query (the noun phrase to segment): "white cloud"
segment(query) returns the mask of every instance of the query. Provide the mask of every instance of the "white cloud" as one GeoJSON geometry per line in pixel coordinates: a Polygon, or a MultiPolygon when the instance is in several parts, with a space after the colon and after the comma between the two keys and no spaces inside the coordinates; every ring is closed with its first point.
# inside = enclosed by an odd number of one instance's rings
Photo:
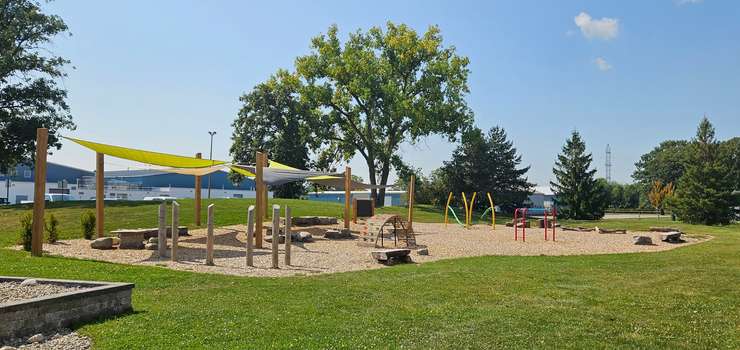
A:
{"type": "Polygon", "coordinates": [[[607,40],[612,39],[617,37],[619,29],[619,23],[617,19],[604,17],[600,19],[593,19],[590,15],[585,12],[580,12],[574,19],[575,24],[580,28],[581,32],[585,37],[590,39],[595,38],[607,40]]]}
{"type": "Polygon", "coordinates": [[[595,65],[597,66],[599,70],[603,71],[607,71],[612,69],[612,67],[605,59],[601,57],[597,57],[594,61],[595,65]]]}

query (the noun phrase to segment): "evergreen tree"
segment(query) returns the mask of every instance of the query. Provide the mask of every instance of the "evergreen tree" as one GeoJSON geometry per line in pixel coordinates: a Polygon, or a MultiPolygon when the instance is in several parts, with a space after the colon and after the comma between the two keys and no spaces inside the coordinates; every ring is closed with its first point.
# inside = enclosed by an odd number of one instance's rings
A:
{"type": "MultiPolygon", "coordinates": [[[[499,127],[491,128],[486,136],[480,128],[474,128],[463,134],[461,143],[453,153],[453,159],[442,166],[443,177],[448,183],[449,190],[457,196],[462,192],[470,193],[479,192],[478,196],[485,196],[486,192],[490,192],[495,204],[505,211],[512,211],[515,207],[520,207],[532,192],[533,184],[529,183],[525,175],[529,167],[518,168],[521,163],[521,156],[517,154],[512,142],[508,140],[505,130],[499,127]]],[[[480,209],[489,206],[486,197],[479,197],[475,205],[480,209]]],[[[443,205],[444,201],[437,201],[443,205]]]]}
{"type": "Polygon", "coordinates": [[[586,153],[586,146],[578,132],[573,130],[571,138],[567,140],[557,161],[553,172],[556,178],[556,182],[550,182],[551,188],[554,193],[559,216],[564,218],[593,220],[603,217],[605,210],[608,205],[608,190],[602,182],[597,181],[594,177],[596,169],[591,169],[592,155],[586,153]]]}
{"type": "Polygon", "coordinates": [[[720,153],[720,144],[715,138],[714,128],[706,117],[700,122],[695,139],[691,142],[690,155],[690,161],[687,166],[685,173],[681,178],[677,187],[674,204],[675,211],[682,220],[690,223],[713,224],[726,224],[733,218],[732,205],[734,182],[732,164],[728,164],[720,153]]]}

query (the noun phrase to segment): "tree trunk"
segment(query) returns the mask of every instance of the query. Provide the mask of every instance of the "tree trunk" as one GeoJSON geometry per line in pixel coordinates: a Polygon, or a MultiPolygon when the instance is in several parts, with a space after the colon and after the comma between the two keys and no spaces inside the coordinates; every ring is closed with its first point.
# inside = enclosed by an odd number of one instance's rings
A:
{"type": "MultiPolygon", "coordinates": [[[[369,157],[365,159],[368,167],[370,184],[372,185],[376,185],[377,184],[375,167],[373,159],[369,157]]],[[[371,188],[371,193],[370,198],[374,199],[375,201],[375,206],[378,207],[377,190],[376,188],[371,188]]]]}
{"type": "MultiPolygon", "coordinates": [[[[384,186],[387,185],[387,182],[390,170],[390,166],[389,161],[385,161],[383,164],[383,168],[381,170],[381,182],[380,184],[384,186]]],[[[378,207],[383,207],[384,205],[385,196],[386,188],[384,187],[379,190],[377,199],[378,207]]]]}

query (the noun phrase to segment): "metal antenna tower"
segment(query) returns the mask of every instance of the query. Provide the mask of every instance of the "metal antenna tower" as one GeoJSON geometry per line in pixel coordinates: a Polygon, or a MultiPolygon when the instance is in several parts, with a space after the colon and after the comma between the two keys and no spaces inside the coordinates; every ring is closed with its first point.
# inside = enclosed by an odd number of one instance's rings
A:
{"type": "Polygon", "coordinates": [[[606,147],[605,166],[606,180],[610,182],[611,180],[611,169],[612,165],[611,158],[611,151],[609,143],[608,145],[607,143],[606,147]]]}

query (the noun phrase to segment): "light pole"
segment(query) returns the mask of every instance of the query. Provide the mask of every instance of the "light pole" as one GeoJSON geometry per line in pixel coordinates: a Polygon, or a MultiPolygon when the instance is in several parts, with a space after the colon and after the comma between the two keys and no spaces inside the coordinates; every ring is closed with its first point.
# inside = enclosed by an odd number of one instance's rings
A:
{"type": "MultiPolygon", "coordinates": [[[[211,160],[212,164],[210,165],[213,165],[213,156],[212,151],[213,153],[213,138],[216,133],[216,131],[207,131],[210,136],[210,149],[209,160],[211,160]]],[[[207,196],[209,200],[211,197],[211,175],[209,172],[208,179],[208,189],[207,196]]]]}

